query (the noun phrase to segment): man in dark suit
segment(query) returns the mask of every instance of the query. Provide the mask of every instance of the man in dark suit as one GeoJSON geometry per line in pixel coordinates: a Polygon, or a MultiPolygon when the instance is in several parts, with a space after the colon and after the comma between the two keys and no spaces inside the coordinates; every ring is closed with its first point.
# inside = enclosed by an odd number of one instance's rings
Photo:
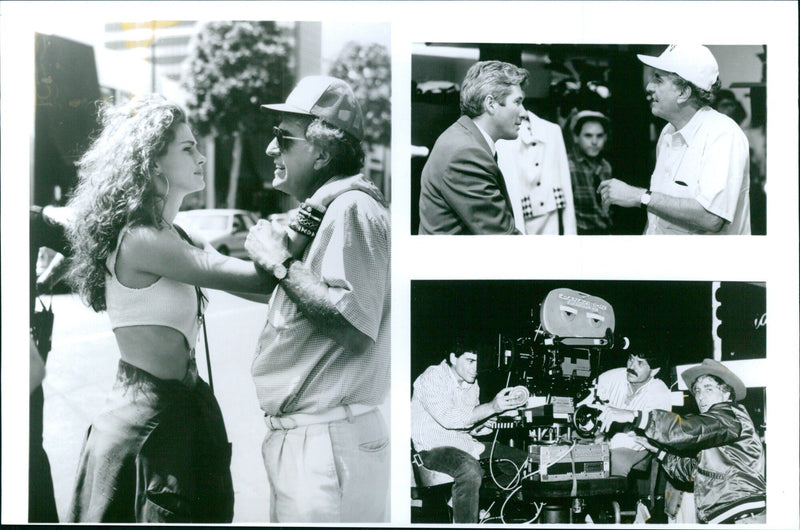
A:
{"type": "Polygon", "coordinates": [[[419,234],[518,234],[514,221],[513,212],[502,174],[496,162],[495,142],[500,139],[516,139],[525,110],[522,104],[524,96],[521,87],[529,77],[527,70],[499,61],[481,61],[470,67],[462,84],[460,99],[462,116],[438,138],[422,172],[421,182],[419,234]]]}

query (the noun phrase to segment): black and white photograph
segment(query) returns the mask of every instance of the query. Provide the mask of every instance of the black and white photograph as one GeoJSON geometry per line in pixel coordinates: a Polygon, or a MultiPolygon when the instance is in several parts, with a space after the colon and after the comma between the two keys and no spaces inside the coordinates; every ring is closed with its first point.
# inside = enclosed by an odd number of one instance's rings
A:
{"type": "Polygon", "coordinates": [[[416,481],[412,489],[412,521],[430,523],[663,523],[699,523],[765,522],[766,496],[766,284],[746,282],[441,280],[411,282],[411,433],[416,481]],[[448,327],[437,325],[436,315],[447,312],[448,327]]]}
{"type": "Polygon", "coordinates": [[[36,105],[31,190],[30,272],[31,368],[28,521],[109,523],[388,522],[390,431],[386,418],[390,377],[390,108],[391,74],[388,24],[349,24],[317,22],[154,20],[111,19],[69,28],[54,26],[35,32],[36,105]]]}
{"type": "Polygon", "coordinates": [[[414,43],[412,50],[412,234],[526,234],[530,235],[701,234],[765,235],[766,231],[766,109],[767,46],[761,45],[588,45],[566,44],[414,43]]]}
{"type": "Polygon", "coordinates": [[[268,1],[0,0],[0,306],[1,523],[8,526],[73,524],[392,528],[512,526],[725,527],[735,523],[790,530],[800,525],[800,302],[800,172],[798,150],[798,3],[783,0],[595,1],[272,0],[268,1]]]}

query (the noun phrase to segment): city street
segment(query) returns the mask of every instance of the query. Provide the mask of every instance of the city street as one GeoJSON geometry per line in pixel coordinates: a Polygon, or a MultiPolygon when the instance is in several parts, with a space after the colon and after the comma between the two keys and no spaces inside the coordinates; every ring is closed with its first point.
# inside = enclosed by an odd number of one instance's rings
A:
{"type": "MultiPolygon", "coordinates": [[[[87,427],[104,402],[105,395],[114,381],[119,355],[106,313],[97,314],[83,305],[77,296],[65,294],[53,297],[54,322],[53,347],[48,359],[45,383],[44,444],[51,463],[56,498],[60,519],[64,520],[70,499],[78,458],[87,427]]],[[[235,500],[234,522],[264,522],[268,520],[267,480],[262,462],[260,449],[265,430],[249,371],[257,337],[265,318],[265,306],[234,297],[218,291],[208,291],[210,303],[207,315],[208,334],[216,396],[221,406],[229,437],[233,445],[232,471],[235,500]]],[[[198,349],[198,368],[203,378],[208,380],[202,337],[198,349]]]]}

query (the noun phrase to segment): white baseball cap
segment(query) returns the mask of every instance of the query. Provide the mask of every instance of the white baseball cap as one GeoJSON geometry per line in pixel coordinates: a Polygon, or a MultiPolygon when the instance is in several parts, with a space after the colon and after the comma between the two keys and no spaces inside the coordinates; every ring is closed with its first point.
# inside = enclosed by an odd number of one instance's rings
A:
{"type": "Polygon", "coordinates": [[[701,45],[674,45],[670,45],[659,57],[637,54],[638,59],[646,65],[662,70],[676,74],[704,90],[710,90],[719,77],[719,68],[716,60],[708,48],[701,45]]]}

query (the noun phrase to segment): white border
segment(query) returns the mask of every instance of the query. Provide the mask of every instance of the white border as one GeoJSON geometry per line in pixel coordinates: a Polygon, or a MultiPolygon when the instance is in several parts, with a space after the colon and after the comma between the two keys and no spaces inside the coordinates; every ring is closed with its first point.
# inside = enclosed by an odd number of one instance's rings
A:
{"type": "Polygon", "coordinates": [[[27,428],[25,335],[23,309],[27,299],[26,276],[27,219],[29,159],[33,104],[33,21],[44,17],[65,24],[77,19],[225,19],[391,21],[393,61],[393,379],[392,383],[393,455],[392,523],[408,525],[408,440],[410,279],[462,278],[712,280],[766,281],[768,295],[769,407],[782,413],[768,426],[769,444],[768,476],[769,528],[798,526],[798,396],[798,211],[797,4],[793,2],[465,2],[119,2],[4,2],[0,3],[2,154],[2,301],[3,312],[2,401],[2,523],[25,522],[25,489],[18,477],[27,476],[25,435],[27,428]],[[527,238],[416,238],[409,236],[410,188],[408,177],[410,43],[427,41],[454,42],[635,43],[702,42],[706,44],[768,44],[768,169],[770,177],[768,236],[745,238],[527,238]]]}

